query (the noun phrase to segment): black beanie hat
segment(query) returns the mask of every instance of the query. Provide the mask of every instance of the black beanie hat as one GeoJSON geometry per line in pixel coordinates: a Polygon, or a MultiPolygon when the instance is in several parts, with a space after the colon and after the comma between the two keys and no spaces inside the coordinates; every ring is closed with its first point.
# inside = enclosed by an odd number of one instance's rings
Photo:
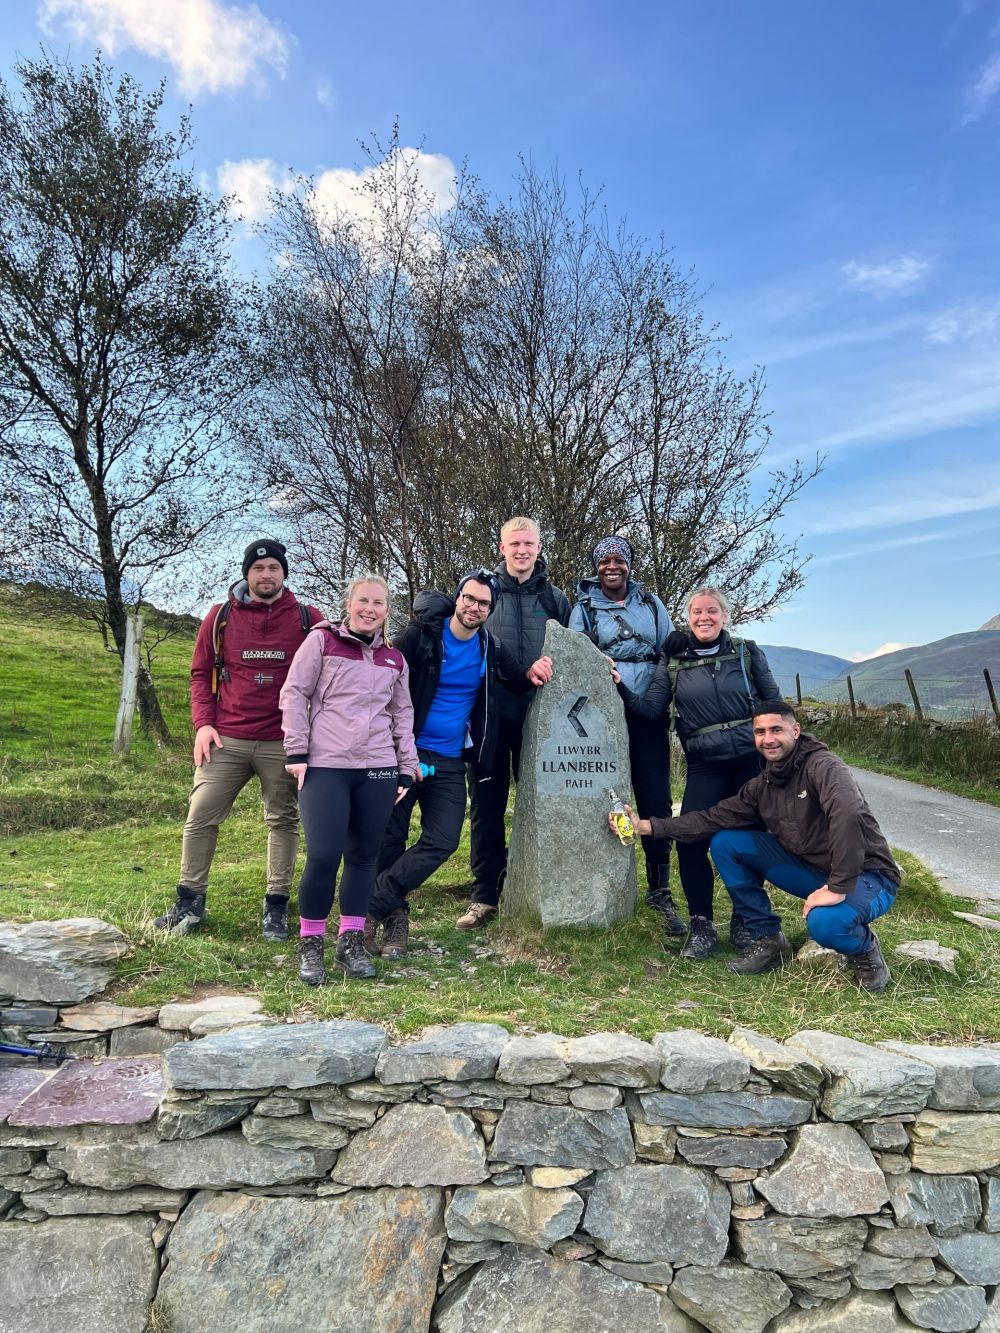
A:
{"type": "Polygon", "coordinates": [[[251,543],[244,552],[241,570],[244,579],[252,564],[259,559],[272,558],[278,561],[281,565],[285,576],[289,575],[286,554],[286,547],[273,539],[264,538],[251,543]]]}

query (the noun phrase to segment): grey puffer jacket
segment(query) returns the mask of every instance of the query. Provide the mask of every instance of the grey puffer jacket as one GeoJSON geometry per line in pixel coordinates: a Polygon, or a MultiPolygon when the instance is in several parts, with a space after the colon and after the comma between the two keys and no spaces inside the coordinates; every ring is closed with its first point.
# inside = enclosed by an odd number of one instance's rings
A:
{"type": "Polygon", "coordinates": [[[716,655],[698,656],[695,641],[685,634],[688,645],[680,649],[681,634],[675,634],[660,657],[646,694],[641,698],[623,684],[618,689],[630,709],[652,719],[668,716],[672,697],[671,662],[678,662],[676,708],[677,732],[686,756],[699,761],[712,762],[751,755],[755,748],[749,716],[758,702],[780,698],[780,692],[761,649],[750,639],[734,645],[731,636],[723,630],[716,655]],[[743,649],[741,665],[739,649],[743,649]]]}
{"type": "MultiPolygon", "coordinates": [[[[547,621],[554,618],[565,627],[570,620],[570,605],[565,593],[549,583],[546,563],[539,557],[530,577],[521,584],[507,572],[505,563],[501,562],[495,569],[503,590],[497,606],[486,623],[491,634],[522,664],[529,665],[541,657],[547,621]]],[[[505,721],[523,721],[532,693],[516,693],[503,685],[499,692],[500,716],[505,721]]]]}
{"type": "Polygon", "coordinates": [[[640,697],[645,695],[653,679],[657,661],[667,635],[673,630],[673,622],[662,601],[636,581],[629,580],[624,602],[610,599],[602,592],[597,578],[584,578],[579,581],[577,599],[570,617],[569,628],[588,634],[599,649],[614,660],[624,686],[640,697]]]}

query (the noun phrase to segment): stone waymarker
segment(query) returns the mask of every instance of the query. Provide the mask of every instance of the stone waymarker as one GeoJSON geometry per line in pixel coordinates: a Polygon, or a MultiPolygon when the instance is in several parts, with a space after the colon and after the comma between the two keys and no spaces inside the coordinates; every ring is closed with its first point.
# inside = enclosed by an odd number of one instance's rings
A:
{"type": "Polygon", "coordinates": [[[636,893],[635,857],[608,830],[609,787],[631,804],[628,742],[623,706],[611,679],[607,661],[586,636],[566,630],[555,621],[548,622],[543,652],[553,659],[554,678],[532,698],[525,725],[512,836],[501,909],[504,916],[538,915],[544,925],[605,926],[634,912],[636,893]]]}

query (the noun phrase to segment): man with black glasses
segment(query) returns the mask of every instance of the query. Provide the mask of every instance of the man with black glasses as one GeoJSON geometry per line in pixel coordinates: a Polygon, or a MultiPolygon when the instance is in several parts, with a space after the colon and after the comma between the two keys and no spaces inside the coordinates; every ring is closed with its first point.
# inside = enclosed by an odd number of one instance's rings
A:
{"type": "Polygon", "coordinates": [[[365,931],[367,951],[393,961],[406,955],[408,941],[408,894],[424,882],[458,847],[466,806],[466,762],[472,784],[490,774],[498,734],[500,686],[519,692],[544,685],[552,676],[552,660],[541,656],[527,668],[483,626],[501,596],[500,582],[491,570],[479,569],[462,577],[452,598],[433,589],[419,593],[414,601],[413,618],[393,643],[408,662],[418,756],[428,770],[424,780],[412,787],[394,809],[380,852],[376,889],[365,931]],[[406,847],[413,805],[421,806],[421,830],[418,842],[406,847]]]}

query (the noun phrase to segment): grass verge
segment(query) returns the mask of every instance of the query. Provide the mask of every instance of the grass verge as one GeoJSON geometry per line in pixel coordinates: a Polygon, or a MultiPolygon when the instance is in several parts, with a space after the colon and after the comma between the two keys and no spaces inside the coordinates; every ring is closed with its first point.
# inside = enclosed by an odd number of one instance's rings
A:
{"type": "Polygon", "coordinates": [[[860,712],[855,720],[846,708],[835,708],[828,721],[806,727],[850,764],[1000,806],[1000,732],[990,719],[981,716],[937,730],[904,713],[860,712]]]}
{"type": "MultiPolygon", "coordinates": [[[[0,916],[21,919],[96,915],[120,925],[135,946],[119,966],[114,993],[123,1003],[159,1003],[218,987],[259,994],[268,1013],[296,1019],[354,1017],[381,1023],[403,1035],[429,1024],[470,1020],[495,1021],[514,1031],[548,1031],[574,1035],[600,1030],[621,1030],[645,1037],[669,1028],[689,1027],[724,1036],[738,1023],[780,1037],[809,1026],[874,1040],[891,1037],[917,1041],[997,1039],[1000,1033],[995,997],[1000,989],[1000,935],[983,932],[951,917],[952,901],[914,858],[899,854],[908,871],[896,907],[877,927],[896,982],[882,998],[860,993],[847,976],[816,966],[795,965],[764,977],[737,978],[724,967],[729,948],[703,965],[679,959],[676,944],[664,947],[656,916],[646,909],[606,930],[551,929],[502,921],[473,936],[453,927],[468,896],[467,844],[412,898],[411,953],[401,964],[381,963],[374,983],[337,978],[315,991],[298,982],[295,940],[277,946],[262,942],[259,923],[264,883],[263,832],[256,800],[248,790],[222,832],[209,897],[210,920],[202,931],[175,940],[152,930],[150,920],[172,900],[179,847],[179,824],[164,822],[138,828],[57,831],[23,836],[13,842],[0,870],[0,916]],[[957,977],[891,956],[894,944],[928,936],[959,950],[957,977]]],[[[796,943],[806,939],[800,903],[777,893],[787,932],[796,943]]],[[[718,893],[720,927],[728,918],[718,893]]]]}

